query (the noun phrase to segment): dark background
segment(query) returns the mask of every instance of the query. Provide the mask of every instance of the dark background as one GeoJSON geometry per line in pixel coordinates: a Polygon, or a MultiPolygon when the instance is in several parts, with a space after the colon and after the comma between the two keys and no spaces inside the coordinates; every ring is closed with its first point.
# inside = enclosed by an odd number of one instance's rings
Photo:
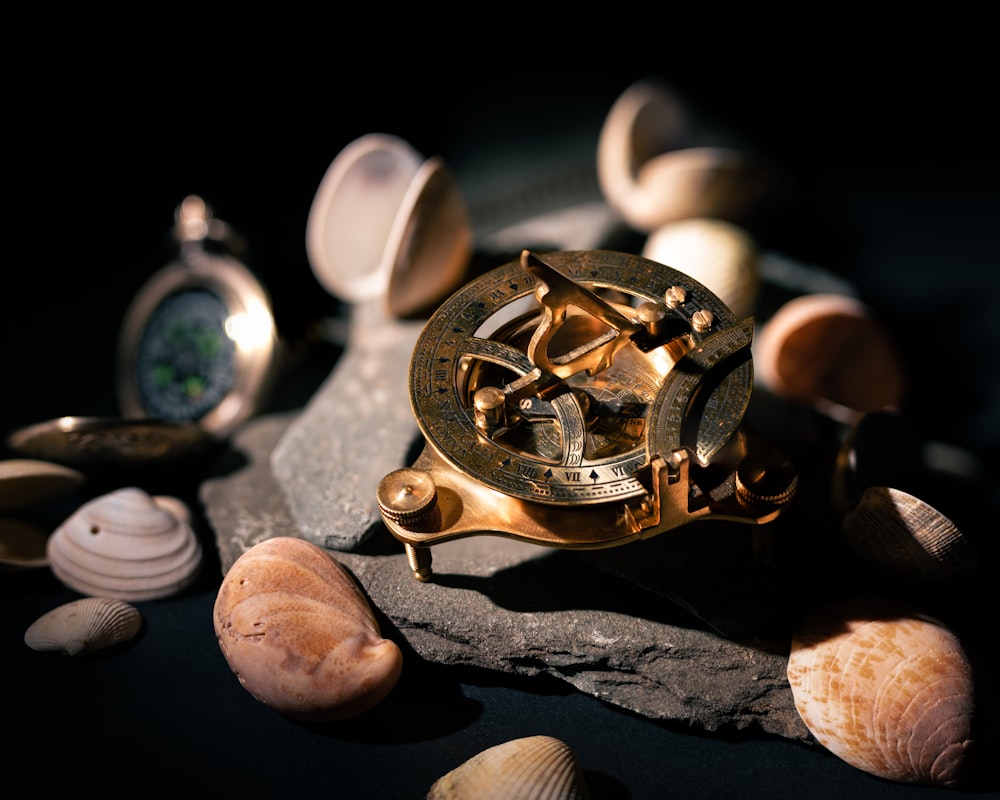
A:
{"type": "MultiPolygon", "coordinates": [[[[636,78],[660,75],[720,129],[774,158],[798,183],[794,202],[754,231],[763,246],[846,278],[880,312],[899,342],[913,382],[907,413],[922,435],[958,448],[977,465],[979,512],[994,520],[1000,423],[996,350],[998,346],[997,179],[994,72],[985,55],[947,27],[906,42],[873,37],[862,51],[849,36],[823,47],[791,46],[780,35],[736,50],[704,33],[668,26],[659,47],[633,45],[616,30],[572,36],[526,25],[508,39],[461,49],[428,44],[428,60],[402,54],[353,24],[330,27],[331,41],[360,37],[346,52],[332,45],[302,74],[250,42],[243,57],[201,63],[205,38],[170,51],[115,59],[95,47],[93,63],[76,48],[48,79],[38,52],[9,73],[3,121],[4,264],[0,286],[0,421],[5,431],[66,414],[116,414],[114,349],[121,319],[133,294],[166,261],[166,238],[177,202],[197,192],[250,241],[249,263],[272,294],[279,330],[298,347],[298,369],[272,402],[275,409],[302,405],[335,362],[337,352],[309,340],[312,322],[344,311],[311,275],[304,244],[306,216],[319,181],[339,150],[361,134],[377,131],[399,134],[426,155],[443,155],[470,193],[497,172],[516,184],[519,166],[590,142],[614,99],[636,78]],[[669,44],[682,38],[697,39],[682,58],[669,44]]],[[[362,720],[325,729],[298,725],[265,710],[238,685],[216,647],[209,617],[218,579],[211,574],[186,596],[143,605],[147,630],[135,646],[110,658],[80,662],[33,653],[20,641],[28,624],[49,608],[75,598],[48,574],[2,574],[6,690],[7,764],[45,786],[89,787],[114,795],[185,793],[196,787],[255,796],[423,797],[433,780],[483,748],[524,735],[546,732],[573,744],[595,798],[686,797],[943,797],[947,791],[895,785],[871,777],[820,751],[774,739],[707,735],[636,717],[553,683],[408,665],[394,701],[362,720]]],[[[995,779],[974,794],[997,796],[995,779]]]]}

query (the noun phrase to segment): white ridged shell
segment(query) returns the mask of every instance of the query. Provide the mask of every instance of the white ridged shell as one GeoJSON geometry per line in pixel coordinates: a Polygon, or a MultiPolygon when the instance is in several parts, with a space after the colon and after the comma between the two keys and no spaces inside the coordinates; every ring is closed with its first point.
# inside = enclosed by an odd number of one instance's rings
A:
{"type": "Polygon", "coordinates": [[[973,743],[974,689],[973,670],[960,640],[944,623],[901,603],[882,599],[859,599],[826,605],[801,622],[793,637],[787,669],[795,705],[806,726],[821,745],[854,767],[881,778],[903,783],[957,786],[967,777],[973,743]]]}
{"type": "Polygon", "coordinates": [[[441,777],[433,784],[427,796],[427,800],[557,800],[588,800],[589,793],[572,749],[564,742],[551,736],[537,735],[509,741],[484,750],[441,777]]]}
{"type": "Polygon", "coordinates": [[[399,679],[402,667],[402,650],[392,641],[382,637],[371,607],[352,575],[327,551],[300,538],[282,536],[259,542],[241,555],[228,570],[222,582],[213,609],[214,627],[222,653],[243,687],[259,701],[292,718],[316,721],[340,720],[360,714],[382,701],[399,679]]]}
{"type": "Polygon", "coordinates": [[[173,506],[136,487],[125,487],[100,496],[85,504],[55,530],[49,539],[47,551],[50,567],[58,579],[67,586],[83,594],[109,597],[133,601],[158,599],[178,594],[192,584],[199,574],[202,558],[202,548],[195,532],[188,522],[180,519],[170,510],[173,506]]]}
{"type": "Polygon", "coordinates": [[[947,517],[932,506],[914,495],[891,487],[869,487],[864,492],[858,505],[844,516],[842,526],[844,535],[850,546],[869,564],[883,571],[908,580],[921,581],[947,580],[970,574],[979,566],[980,560],[977,550],[970,539],[947,517]]]}
{"type": "Polygon", "coordinates": [[[678,270],[700,282],[726,304],[740,321],[754,314],[760,283],[757,267],[756,245],[751,236],[742,228],[722,220],[707,218],[691,218],[666,224],[652,232],[647,239],[642,254],[645,257],[678,270]]]}
{"type": "Polygon", "coordinates": [[[39,617],[27,630],[24,637],[25,643],[32,649],[42,652],[56,652],[73,656],[95,653],[129,641],[137,635],[141,627],[142,619],[139,610],[125,601],[101,597],[86,597],[57,607],[39,617]]]}

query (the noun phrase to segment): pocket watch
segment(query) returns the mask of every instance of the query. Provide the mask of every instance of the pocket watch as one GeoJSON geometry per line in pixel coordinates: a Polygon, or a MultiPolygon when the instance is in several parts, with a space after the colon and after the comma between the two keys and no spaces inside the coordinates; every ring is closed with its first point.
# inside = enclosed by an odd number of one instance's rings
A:
{"type": "Polygon", "coordinates": [[[376,497],[385,527],[404,544],[415,578],[430,580],[432,545],[476,534],[498,535],[559,548],[594,549],[621,545],[710,517],[760,526],[775,519],[793,498],[797,482],[795,466],[743,424],[753,384],[751,349],[753,319],[738,320],[727,306],[698,281],[670,267],[639,256],[607,250],[557,251],[540,255],[524,249],[519,258],[476,277],[446,300],[429,318],[414,347],[408,375],[410,404],[425,444],[413,464],[390,472],[377,484],[376,497]]]}
{"type": "Polygon", "coordinates": [[[224,222],[213,217],[210,208],[197,196],[187,196],[177,209],[174,232],[179,245],[178,256],[152,277],[137,293],[124,318],[118,343],[118,396],[121,412],[127,418],[152,418],[175,423],[197,422],[207,433],[223,439],[260,408],[271,382],[277,359],[277,335],[269,298],[263,286],[237,256],[242,241],[224,222]]]}

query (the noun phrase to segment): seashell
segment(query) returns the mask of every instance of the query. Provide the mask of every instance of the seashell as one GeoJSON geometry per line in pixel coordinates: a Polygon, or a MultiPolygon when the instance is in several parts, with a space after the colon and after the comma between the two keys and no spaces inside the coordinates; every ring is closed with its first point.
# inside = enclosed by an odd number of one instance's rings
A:
{"type": "Polygon", "coordinates": [[[842,529],[846,540],[856,553],[875,568],[902,578],[917,581],[930,581],[952,579],[970,574],[980,565],[980,557],[972,541],[946,516],[928,503],[907,492],[890,487],[872,486],[864,491],[857,506],[842,517],[842,529]]]}
{"type": "Polygon", "coordinates": [[[754,314],[760,283],[757,267],[756,244],[748,233],[738,226],[718,219],[704,218],[689,218],[668,223],[653,231],[647,239],[642,252],[643,256],[676,269],[695,279],[714,293],[742,320],[754,314]]]}
{"type": "Polygon", "coordinates": [[[614,102],[601,127],[597,149],[597,170],[599,185],[606,201],[634,229],[649,232],[675,220],[693,217],[712,217],[737,222],[747,217],[774,189],[774,176],[747,153],[735,148],[718,146],[683,146],[690,138],[690,121],[682,103],[661,83],[651,78],[632,83],[614,102]]]}
{"type": "Polygon", "coordinates": [[[889,334],[868,306],[854,297],[832,293],[819,293],[799,296],[785,303],[762,325],[753,347],[756,379],[775,395],[813,408],[840,422],[854,424],[867,412],[900,406],[904,398],[905,378],[902,361],[889,334]]]}
{"type": "Polygon", "coordinates": [[[89,654],[108,649],[131,640],[139,633],[142,621],[140,612],[132,605],[122,600],[100,597],[86,597],[57,607],[39,617],[27,630],[24,637],[25,643],[34,650],[44,652],[56,652],[73,656],[89,654]]]}
{"type": "Polygon", "coordinates": [[[970,776],[975,702],[973,668],[957,636],[944,623],[905,604],[884,599],[855,599],[823,606],[800,623],[792,638],[787,674],[796,708],[810,732],[823,747],[853,766],[877,777],[903,783],[958,786],[970,776]]]}
{"type": "Polygon", "coordinates": [[[304,720],[327,721],[354,717],[381,702],[397,682],[402,670],[402,652],[395,643],[382,637],[372,609],[354,578],[329,552],[312,543],[293,537],[277,537],[260,542],[243,553],[228,570],[219,589],[213,612],[214,628],[224,657],[244,688],[261,702],[290,717],[304,720]]]}
{"type": "Polygon", "coordinates": [[[202,560],[202,548],[191,525],[171,512],[162,498],[158,500],[138,487],[125,487],[100,496],[83,505],[54,531],[48,542],[47,553],[52,571],[61,582],[80,593],[134,601],[156,599],[178,594],[192,584],[199,574],[202,560]]]}
{"type": "Polygon", "coordinates": [[[0,518],[0,568],[14,570],[48,566],[46,548],[49,535],[44,529],[31,523],[14,519],[0,518]]]}
{"type": "Polygon", "coordinates": [[[464,200],[451,173],[440,157],[425,159],[404,140],[387,134],[370,133],[348,144],[335,158],[320,183],[307,219],[307,253],[315,276],[328,292],[352,303],[383,299],[389,311],[398,316],[411,315],[450,294],[461,283],[472,252],[473,231],[464,200]]]}
{"type": "Polygon", "coordinates": [[[23,458],[10,459],[0,460],[0,510],[9,510],[29,507],[68,493],[81,487],[87,479],[81,472],[63,465],[39,459],[23,458]]]}
{"type": "Polygon", "coordinates": [[[482,751],[437,780],[427,794],[427,800],[508,800],[513,797],[522,800],[588,800],[589,793],[574,753],[566,743],[556,738],[544,735],[536,735],[509,741],[482,751]]]}

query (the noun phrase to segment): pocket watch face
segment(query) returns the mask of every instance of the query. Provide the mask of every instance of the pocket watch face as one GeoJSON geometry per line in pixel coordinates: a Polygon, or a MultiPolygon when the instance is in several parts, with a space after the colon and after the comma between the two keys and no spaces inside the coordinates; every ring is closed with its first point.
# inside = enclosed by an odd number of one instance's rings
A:
{"type": "Polygon", "coordinates": [[[140,290],[126,314],[119,343],[118,392],[123,414],[127,417],[152,418],[175,422],[198,422],[210,433],[223,437],[258,410],[269,383],[276,357],[275,327],[267,295],[252,274],[237,259],[198,251],[195,256],[168,264],[140,290]]]}

